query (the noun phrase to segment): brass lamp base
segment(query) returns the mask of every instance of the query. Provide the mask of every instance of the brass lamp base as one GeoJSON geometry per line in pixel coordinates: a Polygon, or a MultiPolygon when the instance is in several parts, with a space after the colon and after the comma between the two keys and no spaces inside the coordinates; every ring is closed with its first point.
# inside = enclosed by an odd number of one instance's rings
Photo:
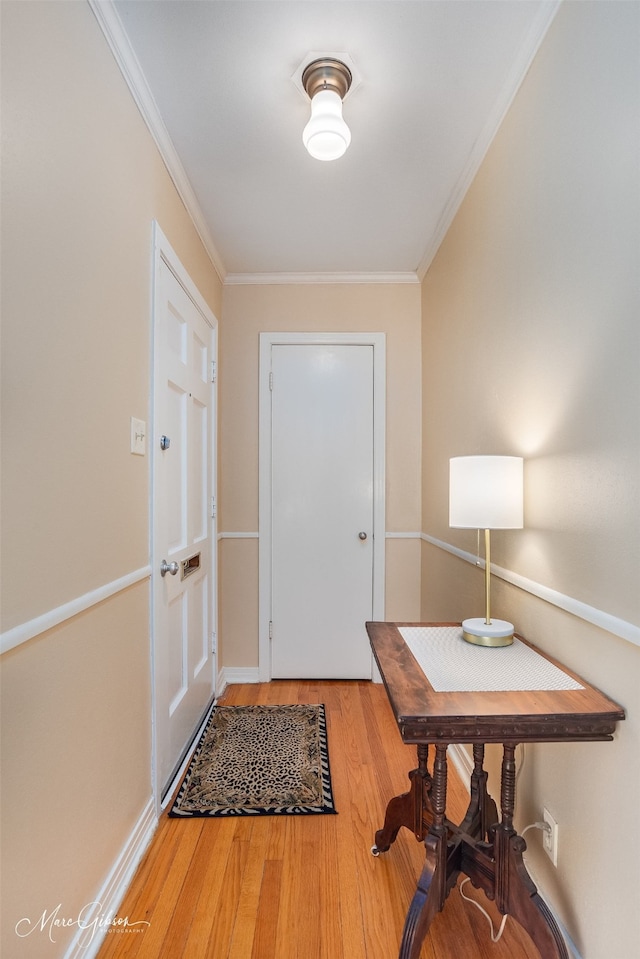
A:
{"type": "Polygon", "coordinates": [[[500,620],[494,620],[487,622],[481,618],[474,618],[463,621],[462,626],[464,640],[472,644],[490,647],[501,647],[513,644],[514,627],[511,623],[500,620]]]}

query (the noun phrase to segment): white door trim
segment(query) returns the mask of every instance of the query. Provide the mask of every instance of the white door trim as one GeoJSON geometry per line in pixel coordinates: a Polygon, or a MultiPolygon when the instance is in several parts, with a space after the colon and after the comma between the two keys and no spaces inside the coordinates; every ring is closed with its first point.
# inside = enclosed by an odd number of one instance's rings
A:
{"type": "Polygon", "coordinates": [[[373,503],[374,516],[373,529],[374,540],[373,563],[373,620],[384,620],[385,564],[385,432],[386,410],[386,339],[384,333],[267,333],[260,333],[259,414],[259,682],[268,682],[271,678],[271,652],[269,630],[271,614],[272,573],[271,514],[271,401],[269,383],[271,348],[275,345],[368,345],[373,347],[374,381],[374,480],[373,503]]]}
{"type": "MultiPolygon", "coordinates": [[[[159,816],[162,809],[162,784],[158,780],[158,761],[157,720],[158,698],[156,692],[156,635],[155,612],[156,605],[154,563],[160,562],[156,552],[155,505],[157,493],[155,483],[155,467],[160,448],[156,440],[160,433],[155,424],[156,352],[155,331],[159,292],[160,265],[162,260],[176,278],[202,315],[211,330],[211,358],[217,369],[218,333],[217,319],[200,293],[158,224],[153,221],[153,259],[151,352],[150,363],[151,372],[150,385],[149,438],[150,470],[149,525],[150,535],[149,550],[151,571],[150,609],[151,644],[152,771],[152,783],[156,811],[159,816]]],[[[210,629],[216,639],[218,634],[217,617],[217,549],[216,520],[214,516],[210,538],[210,564],[212,583],[210,618],[210,629]]],[[[216,457],[217,405],[217,374],[211,384],[213,408],[216,413],[211,421],[210,452],[210,466],[213,500],[217,504],[217,461],[216,457]]],[[[214,650],[214,666],[212,682],[212,691],[215,698],[217,677],[217,656],[214,650]]]]}

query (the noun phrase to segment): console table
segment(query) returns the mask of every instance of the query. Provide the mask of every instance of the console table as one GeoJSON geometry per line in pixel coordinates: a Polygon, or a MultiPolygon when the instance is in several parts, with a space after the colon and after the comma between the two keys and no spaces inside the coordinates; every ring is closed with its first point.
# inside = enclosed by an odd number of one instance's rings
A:
{"type": "Polygon", "coordinates": [[[530,935],[543,959],[569,959],[567,949],[557,924],[527,872],[522,856],[526,844],[513,827],[516,775],[515,750],[518,743],[599,741],[612,740],[617,722],[626,718],[623,709],[582,679],[517,636],[512,647],[489,648],[473,646],[463,641],[460,623],[412,624],[373,622],[365,626],[404,743],[417,744],[418,767],[409,774],[410,791],[389,801],[383,827],[375,833],[374,855],[387,851],[403,825],[425,844],[426,861],[405,921],[398,959],[417,959],[433,916],[443,909],[448,894],[462,872],[496,904],[499,912],[514,917],[530,935]],[[463,821],[456,825],[446,817],[447,746],[455,743],[472,744],[474,765],[470,783],[470,803],[463,821]],[[500,812],[487,790],[487,772],[482,768],[486,743],[500,743],[503,747],[500,812]],[[435,749],[431,773],[428,767],[430,745],[435,749]]]}

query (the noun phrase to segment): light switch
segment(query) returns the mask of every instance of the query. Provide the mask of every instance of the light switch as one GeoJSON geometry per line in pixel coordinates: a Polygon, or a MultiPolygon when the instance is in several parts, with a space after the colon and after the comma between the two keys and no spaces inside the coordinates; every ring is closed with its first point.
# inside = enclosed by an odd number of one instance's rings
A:
{"type": "Polygon", "coordinates": [[[145,455],[146,451],[146,424],[144,421],[131,417],[131,441],[130,450],[132,454],[141,455],[145,455]]]}

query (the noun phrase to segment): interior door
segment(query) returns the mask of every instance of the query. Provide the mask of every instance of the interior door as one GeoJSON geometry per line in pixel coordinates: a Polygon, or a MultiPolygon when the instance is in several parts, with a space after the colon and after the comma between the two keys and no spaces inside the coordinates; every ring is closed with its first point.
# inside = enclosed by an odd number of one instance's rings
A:
{"type": "Polygon", "coordinates": [[[274,678],[372,678],[372,660],[364,625],[373,616],[374,492],[373,461],[373,346],[367,345],[310,344],[273,346],[271,360],[271,463],[272,627],[271,671],[274,678]]]}
{"type": "Polygon", "coordinates": [[[213,468],[214,391],[212,363],[216,339],[203,305],[198,305],[181,268],[161,255],[156,257],[156,275],[154,321],[154,498],[153,575],[154,693],[156,778],[157,793],[162,797],[177,770],[215,693],[215,637],[214,600],[215,594],[213,468]]]}

